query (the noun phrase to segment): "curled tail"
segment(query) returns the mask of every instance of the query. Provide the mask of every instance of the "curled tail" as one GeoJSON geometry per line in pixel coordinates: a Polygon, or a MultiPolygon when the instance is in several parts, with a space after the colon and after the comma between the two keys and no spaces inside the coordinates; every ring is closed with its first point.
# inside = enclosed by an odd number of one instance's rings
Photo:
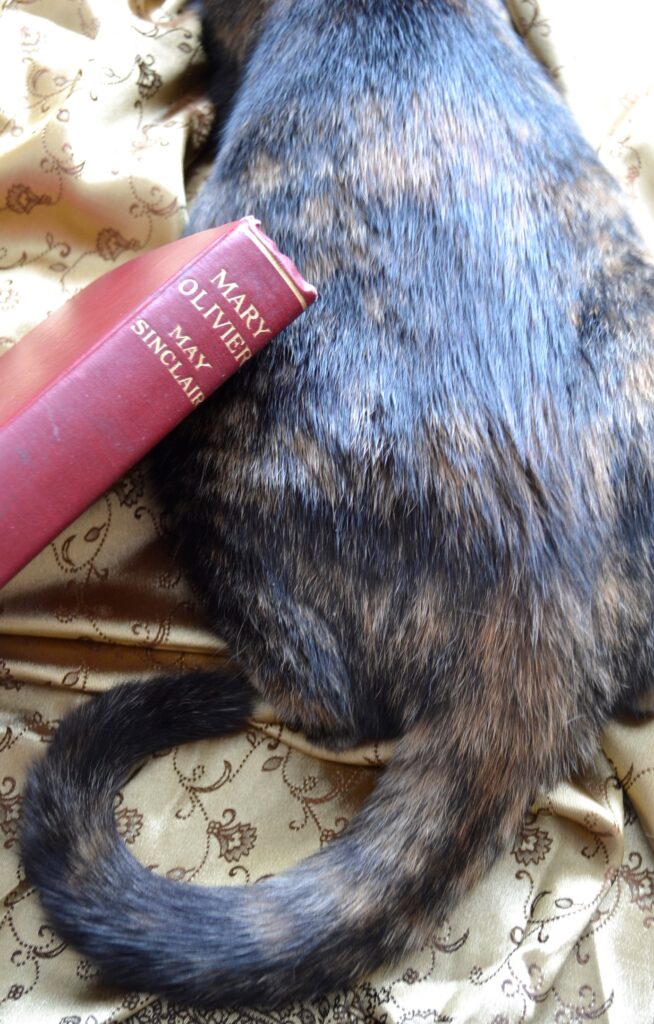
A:
{"type": "Polygon", "coordinates": [[[350,983],[422,941],[464,888],[481,875],[517,829],[530,795],[524,788],[524,766],[494,753],[495,785],[466,757],[465,738],[424,723],[405,736],[373,795],[342,837],[288,872],[247,887],[209,888],[175,882],[150,873],[129,853],[117,834],[113,813],[114,795],[133,764],[161,747],[228,731],[242,724],[253,704],[253,693],[243,679],[193,674],[119,686],[65,718],[46,756],[32,770],[27,789],[22,851],[29,879],[37,887],[50,920],[63,938],[97,963],[108,981],[123,987],[155,992],[185,1003],[200,1005],[277,1005],[293,999],[305,999],[350,983]]]}

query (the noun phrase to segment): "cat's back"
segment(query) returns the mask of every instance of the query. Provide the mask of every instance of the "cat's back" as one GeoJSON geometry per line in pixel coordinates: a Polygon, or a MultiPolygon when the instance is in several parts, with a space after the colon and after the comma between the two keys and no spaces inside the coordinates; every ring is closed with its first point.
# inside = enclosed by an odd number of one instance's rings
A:
{"type": "MultiPolygon", "coordinates": [[[[450,0],[321,2],[300,0],[268,7],[226,127],[210,184],[193,212],[194,229],[252,211],[321,291],[319,303],[242,374],[231,390],[255,403],[259,427],[279,446],[283,424],[354,457],[393,454],[405,488],[423,448],[437,448],[472,477],[479,473],[490,444],[508,440],[522,458],[546,454],[552,429],[564,438],[606,415],[635,352],[649,353],[651,324],[643,325],[643,312],[654,303],[653,277],[614,183],[598,163],[550,83],[505,22],[483,3],[450,0]]],[[[420,482],[423,495],[440,467],[425,465],[420,482]]]]}
{"type": "Polygon", "coordinates": [[[174,468],[167,494],[191,561],[208,583],[221,625],[231,619],[235,638],[247,638],[247,618],[291,659],[285,635],[306,614],[306,630],[326,629],[332,677],[344,672],[364,690],[379,693],[378,680],[396,674],[399,694],[408,669],[402,649],[423,650],[426,666],[467,635],[452,608],[484,608],[500,586],[528,596],[574,592],[573,602],[589,606],[608,552],[623,544],[625,480],[651,478],[652,397],[647,368],[651,364],[654,275],[612,180],[600,165],[550,83],[505,22],[482,2],[381,0],[273,2],[262,17],[210,179],[192,214],[194,230],[252,212],[320,290],[320,301],[191,419],[170,446],[174,468]],[[220,575],[228,597],[216,594],[213,581],[220,575]]]}

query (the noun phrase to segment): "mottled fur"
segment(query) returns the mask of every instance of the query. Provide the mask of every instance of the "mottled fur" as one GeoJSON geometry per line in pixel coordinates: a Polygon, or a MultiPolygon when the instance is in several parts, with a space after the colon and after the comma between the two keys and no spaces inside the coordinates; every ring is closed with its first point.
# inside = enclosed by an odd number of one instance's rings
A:
{"type": "Polygon", "coordinates": [[[320,301],[180,428],[159,455],[159,483],[185,560],[206,596],[207,608],[250,680],[186,678],[115,690],[67,720],[29,786],[22,853],[55,927],[114,981],[197,1003],[280,1003],[344,984],[416,946],[512,840],[534,793],[584,767],[596,748],[599,727],[616,707],[634,703],[650,686],[653,656],[654,508],[652,441],[654,273],[612,181],[581,137],[554,88],[492,5],[475,0],[276,0],[254,3],[209,2],[209,34],[238,84],[211,176],[192,213],[193,230],[253,212],[320,290],[320,301]],[[251,704],[250,686],[315,740],[339,746],[398,736],[397,752],[369,802],[340,839],[291,871],[248,888],[202,889],[157,878],[139,867],[111,829],[112,794],[134,760],[163,745],[238,726],[251,704]]]}

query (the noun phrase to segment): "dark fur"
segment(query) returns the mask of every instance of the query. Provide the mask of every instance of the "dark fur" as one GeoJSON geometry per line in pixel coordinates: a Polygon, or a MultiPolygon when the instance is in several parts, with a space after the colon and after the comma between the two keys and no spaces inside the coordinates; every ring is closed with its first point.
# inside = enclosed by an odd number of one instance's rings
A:
{"type": "Polygon", "coordinates": [[[159,456],[159,480],[185,560],[254,689],[312,738],[341,747],[367,740],[399,736],[397,752],[373,796],[342,838],[293,870],[249,888],[202,889],[155,878],[132,860],[111,826],[112,795],[133,761],[160,746],[237,726],[250,706],[248,683],[232,680],[184,678],[113,691],[67,720],[30,782],[22,844],[27,867],[55,927],[114,981],[197,1003],[278,1003],[340,986],[415,947],[512,840],[534,793],[585,767],[605,717],[649,688],[654,647],[652,428],[654,273],[617,193],[542,71],[491,7],[471,0],[273,0],[268,4],[214,0],[207,13],[218,46],[231,54],[241,80],[210,178],[192,214],[193,230],[252,212],[321,291],[320,301],[184,424],[159,456]]]}

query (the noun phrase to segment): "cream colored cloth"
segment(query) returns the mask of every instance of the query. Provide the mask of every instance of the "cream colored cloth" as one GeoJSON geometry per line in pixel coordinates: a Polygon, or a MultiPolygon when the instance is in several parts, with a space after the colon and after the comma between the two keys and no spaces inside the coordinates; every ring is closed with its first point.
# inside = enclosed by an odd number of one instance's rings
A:
{"type": "MultiPolygon", "coordinates": [[[[510,1024],[596,1020],[618,1024],[651,1024],[654,1017],[654,855],[647,839],[654,840],[654,723],[612,722],[592,774],[543,798],[525,824],[519,841],[440,929],[422,954],[352,990],[277,1014],[184,1011],[146,995],[125,995],[98,984],[93,969],[44,925],[38,900],[26,885],[16,852],[25,768],[47,741],[61,715],[92,692],[166,668],[221,662],[225,651],[204,625],[194,594],[167,554],[144,467],[140,466],[73,524],[0,594],[0,1021],[7,1024],[170,1024],[267,1021],[310,1024],[350,1021],[510,1024]]],[[[0,21],[0,346],[7,347],[81,286],[130,255],[178,236],[184,223],[190,165],[210,127],[210,111],[202,96],[202,62],[195,19],[172,3],[118,0],[14,0],[3,5],[0,21]]],[[[374,783],[386,750],[365,749],[334,759],[268,721],[230,739],[189,745],[153,759],[126,786],[117,811],[119,828],[133,852],[156,871],[205,884],[245,884],[299,860],[341,831],[374,783]]],[[[556,75],[591,141],[623,183],[644,232],[654,242],[654,75],[650,53],[654,30],[652,0],[513,0],[513,14],[526,37],[556,75]]]]}

